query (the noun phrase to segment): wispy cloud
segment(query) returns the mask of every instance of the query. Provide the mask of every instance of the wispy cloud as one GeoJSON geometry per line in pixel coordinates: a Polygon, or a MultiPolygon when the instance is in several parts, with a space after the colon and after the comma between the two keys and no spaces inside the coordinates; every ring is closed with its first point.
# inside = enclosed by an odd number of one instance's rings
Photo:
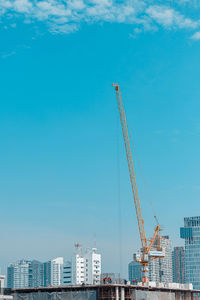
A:
{"type": "Polygon", "coordinates": [[[191,39],[196,40],[200,40],[200,31],[196,32],[191,36],[191,39]]]}
{"type": "Polygon", "coordinates": [[[5,53],[0,56],[4,59],[6,59],[8,57],[12,56],[16,54],[16,51],[10,51],[12,52],[5,53]]]}
{"type": "Polygon", "coordinates": [[[25,44],[20,44],[22,45],[17,45],[15,48],[15,49],[2,53],[0,53],[0,57],[3,59],[5,59],[15,55],[20,51],[24,49],[30,49],[30,46],[25,44]]]}
{"type": "Polygon", "coordinates": [[[153,20],[158,24],[168,29],[176,28],[183,29],[193,29],[198,27],[199,23],[199,21],[194,21],[180,14],[180,13],[169,7],[160,5],[155,5],[147,8],[146,12],[150,17],[153,20]]]}
{"type": "MultiPolygon", "coordinates": [[[[179,29],[197,30],[200,25],[198,20],[194,20],[188,16],[183,14],[176,6],[172,7],[169,2],[166,1],[164,6],[160,0],[155,0],[154,3],[150,0],[125,0],[123,1],[113,0],[35,0],[0,0],[0,16],[8,17],[11,22],[18,17],[23,17],[24,23],[41,22],[45,23],[51,32],[56,33],[70,33],[77,30],[82,22],[90,23],[99,22],[109,22],[133,24],[134,33],[138,34],[144,31],[153,31],[157,30],[161,27],[168,30],[179,29]]],[[[193,39],[198,39],[198,31],[193,35],[193,39]]],[[[184,1],[179,1],[179,7],[186,4],[184,1]]]]}

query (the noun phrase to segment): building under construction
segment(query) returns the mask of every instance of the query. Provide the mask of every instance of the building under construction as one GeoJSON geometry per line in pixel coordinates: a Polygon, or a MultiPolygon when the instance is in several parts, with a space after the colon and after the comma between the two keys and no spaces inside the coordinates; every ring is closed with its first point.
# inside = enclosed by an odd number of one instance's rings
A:
{"type": "Polygon", "coordinates": [[[155,287],[149,287],[133,285],[117,284],[104,284],[102,285],[91,285],[56,287],[24,289],[13,289],[5,290],[3,294],[8,294],[13,297],[13,300],[115,300],[181,300],[195,300],[200,299],[200,290],[184,289],[177,288],[155,287]]]}

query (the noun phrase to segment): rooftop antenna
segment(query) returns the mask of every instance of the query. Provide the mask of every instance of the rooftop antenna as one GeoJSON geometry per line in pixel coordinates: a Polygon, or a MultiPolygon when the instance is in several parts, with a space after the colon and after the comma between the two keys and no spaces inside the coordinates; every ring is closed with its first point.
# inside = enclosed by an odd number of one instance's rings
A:
{"type": "Polygon", "coordinates": [[[96,235],[96,233],[94,233],[94,242],[93,240],[94,244],[94,248],[97,248],[96,235]]]}

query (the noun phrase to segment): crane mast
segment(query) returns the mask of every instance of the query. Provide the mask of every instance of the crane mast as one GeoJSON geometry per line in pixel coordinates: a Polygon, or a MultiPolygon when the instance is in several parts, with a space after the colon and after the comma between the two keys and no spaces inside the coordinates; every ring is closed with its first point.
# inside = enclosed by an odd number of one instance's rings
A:
{"type": "MultiPolygon", "coordinates": [[[[125,146],[129,172],[132,190],[134,201],[137,219],[140,236],[142,248],[141,246],[141,254],[138,260],[141,264],[141,278],[143,283],[148,282],[149,280],[149,256],[152,246],[157,247],[161,250],[160,248],[159,241],[160,239],[158,238],[158,245],[155,245],[156,236],[159,237],[160,227],[158,223],[156,227],[153,236],[150,240],[147,240],[145,232],[144,224],[139,197],[136,179],[133,161],[129,137],[127,124],[125,112],[123,103],[122,99],[122,95],[118,84],[112,84],[115,88],[121,124],[123,135],[124,142],[125,146]]],[[[154,259],[158,257],[164,257],[158,251],[150,256],[154,258],[154,259]]]]}

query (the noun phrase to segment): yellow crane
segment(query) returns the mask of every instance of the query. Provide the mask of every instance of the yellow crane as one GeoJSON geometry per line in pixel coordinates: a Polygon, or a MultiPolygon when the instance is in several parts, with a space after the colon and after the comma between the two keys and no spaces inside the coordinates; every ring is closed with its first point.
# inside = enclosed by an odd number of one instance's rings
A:
{"type": "Polygon", "coordinates": [[[117,99],[118,107],[120,115],[120,119],[122,128],[124,142],[126,151],[126,155],[128,164],[130,178],[135,207],[140,236],[142,248],[141,246],[141,252],[138,258],[136,255],[137,261],[141,263],[141,278],[143,283],[149,282],[149,258],[154,259],[163,257],[164,255],[160,246],[160,226],[158,223],[156,216],[155,217],[157,224],[153,235],[151,239],[147,240],[145,232],[144,224],[139,197],[135,173],[132,155],[129,137],[127,124],[124,107],[122,99],[122,95],[118,84],[113,83],[112,86],[116,87],[115,88],[117,99]]]}

